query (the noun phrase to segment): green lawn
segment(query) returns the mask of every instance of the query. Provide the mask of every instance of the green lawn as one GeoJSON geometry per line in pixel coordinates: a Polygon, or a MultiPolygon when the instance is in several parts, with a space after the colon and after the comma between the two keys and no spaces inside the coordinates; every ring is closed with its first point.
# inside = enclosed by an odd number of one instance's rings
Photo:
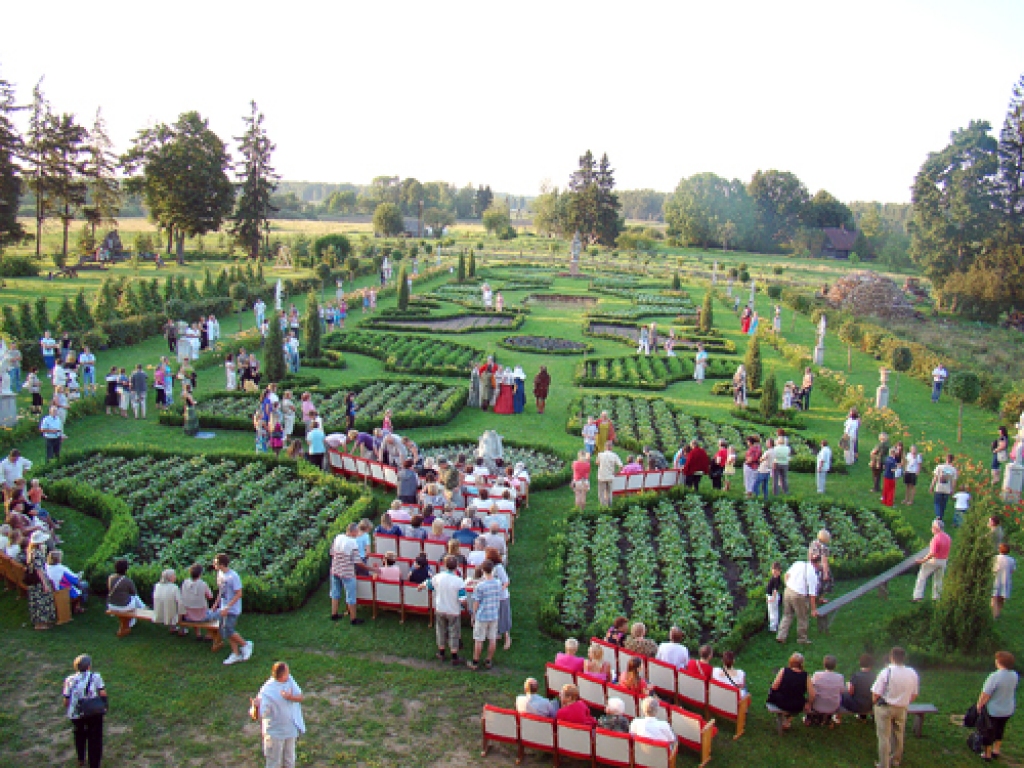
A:
{"type": "MultiPolygon", "coordinates": [[[[513,601],[513,648],[498,655],[496,671],[472,674],[433,662],[433,632],[422,619],[411,618],[403,625],[391,614],[359,627],[328,621],[328,596],[325,584],[297,612],[281,615],[245,615],[238,628],[257,645],[252,663],[226,668],[208,648],[145,624],[124,640],[114,638],[115,625],[97,600],[71,624],[43,634],[28,627],[25,607],[9,592],[0,596],[0,653],[17,673],[0,680],[0,693],[17,703],[0,716],[0,753],[20,762],[29,756],[60,766],[73,764],[70,734],[57,706],[59,684],[76,653],[91,652],[110,689],[112,708],[108,720],[107,765],[181,766],[212,762],[229,767],[258,764],[257,727],[246,719],[247,696],[254,694],[276,660],[286,659],[306,692],[308,733],[299,743],[301,765],[424,766],[484,765],[478,756],[479,712],[482,702],[510,705],[526,675],[540,676],[560,644],[540,633],[536,620],[538,601],[545,587],[549,533],[572,506],[572,493],[567,487],[534,495],[520,523],[510,560],[513,601]]],[[[782,650],[766,632],[750,641],[737,664],[746,670],[754,700],[747,735],[734,743],[731,724],[724,724],[712,752],[715,766],[784,766],[826,762],[837,767],[870,766],[876,757],[873,726],[850,722],[835,731],[796,728],[779,743],[762,705],[771,676],[795,645],[782,650]]],[[[439,345],[449,339],[497,354],[500,363],[523,364],[530,379],[545,364],[554,379],[545,415],[537,414],[530,397],[525,415],[507,418],[467,408],[446,427],[410,430],[412,438],[473,434],[495,427],[507,438],[543,443],[559,452],[578,450],[582,440],[565,432],[566,406],[580,391],[570,383],[578,357],[514,353],[496,347],[505,333],[495,331],[435,337],[439,345]]],[[[924,740],[908,739],[904,766],[971,765],[963,731],[950,725],[947,715],[962,712],[976,695],[985,673],[965,667],[923,670],[921,699],[938,705],[942,714],[927,721],[924,740]]],[[[145,444],[191,453],[226,448],[252,450],[251,433],[220,430],[214,440],[194,441],[179,429],[159,426],[153,408],[145,422],[95,415],[69,424],[67,449],[96,448],[117,443],[145,444]]],[[[809,666],[816,670],[824,653],[835,653],[847,675],[861,651],[883,652],[881,629],[888,617],[906,607],[913,581],[909,575],[893,583],[888,602],[873,593],[839,614],[827,639],[813,632],[809,666]]],[[[956,433],[956,405],[947,399],[932,406],[927,386],[903,376],[896,408],[913,433],[953,444],[956,433]]],[[[581,313],[534,304],[520,333],[594,342],[596,355],[623,355],[629,348],[615,341],[583,337],[581,313]]],[[[711,396],[709,386],[684,380],[659,393],[698,417],[727,419],[732,398],[711,396]]],[[[61,508],[67,564],[76,569],[102,535],[98,522],[61,508]]],[[[853,504],[877,505],[865,460],[847,475],[830,477],[829,494],[853,504]]],[[[997,420],[989,413],[967,407],[962,452],[984,460],[997,420]]],[[[347,369],[314,371],[326,386],[385,376],[381,360],[346,352],[347,369]]],[[[839,439],[844,413],[816,392],[806,434],[839,439]]],[[[166,348],[161,338],[134,347],[101,353],[98,367],[154,363],[166,348]]],[[[811,346],[815,334],[809,319],[784,312],[784,334],[792,341],[811,346]]],[[[923,488],[915,508],[899,508],[923,537],[931,520],[931,500],[923,488]]],[[[877,362],[855,352],[852,381],[872,388],[878,383],[877,362]]],[[[746,343],[732,314],[716,303],[716,325],[739,346],[738,362],[746,343]]],[[[1006,748],[1009,765],[1024,758],[1018,723],[1011,721],[1006,748]]],[[[764,346],[765,364],[784,381],[798,372],[764,346]]],[[[825,364],[845,368],[846,349],[830,333],[825,364]]],[[[222,370],[200,371],[199,389],[222,389],[222,370]]],[[[1018,600],[1009,602],[1003,626],[1019,627],[1024,613],[1018,600]]],[[[813,494],[812,476],[791,475],[794,495],[813,494]]],[[[585,292],[586,282],[557,278],[553,292],[585,292]]],[[[486,763],[511,765],[514,753],[499,746],[486,763]]],[[[22,446],[29,459],[42,462],[41,439],[22,446]]],[[[505,294],[506,306],[517,306],[531,290],[505,294]]],[[[759,294],[758,312],[770,319],[770,300],[759,294]]],[[[691,296],[699,306],[704,288],[690,285],[691,296]]],[[[222,318],[224,333],[235,331],[235,318],[222,318]]],[[[549,757],[529,757],[528,764],[549,764],[549,757]]],[[[510,270],[495,270],[493,280],[515,274],[510,270]]],[[[678,765],[689,765],[694,755],[683,753],[678,765]]],[[[252,324],[252,313],[241,315],[243,328],[252,324]]],[[[657,318],[664,329],[671,317],[657,318]]],[[[844,581],[840,593],[855,585],[844,581]]]]}

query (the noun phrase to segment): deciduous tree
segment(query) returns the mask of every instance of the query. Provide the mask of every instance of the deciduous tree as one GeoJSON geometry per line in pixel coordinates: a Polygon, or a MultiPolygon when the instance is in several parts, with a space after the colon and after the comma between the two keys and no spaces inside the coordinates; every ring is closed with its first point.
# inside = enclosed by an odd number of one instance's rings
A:
{"type": "Polygon", "coordinates": [[[373,225],[375,233],[386,237],[400,235],[404,230],[404,220],[400,208],[392,203],[387,202],[379,204],[373,214],[373,225]]]}
{"type": "Polygon", "coordinates": [[[805,186],[793,173],[774,170],[756,172],[747,188],[756,210],[756,222],[760,247],[767,251],[779,251],[791,241],[801,223],[801,218],[810,197],[805,186]]]}
{"type": "Polygon", "coordinates": [[[51,150],[49,163],[51,174],[51,203],[62,223],[62,256],[66,262],[68,251],[69,230],[77,212],[86,203],[88,188],[85,178],[88,131],[76,122],[74,114],[64,113],[59,116],[50,115],[51,150]]]}

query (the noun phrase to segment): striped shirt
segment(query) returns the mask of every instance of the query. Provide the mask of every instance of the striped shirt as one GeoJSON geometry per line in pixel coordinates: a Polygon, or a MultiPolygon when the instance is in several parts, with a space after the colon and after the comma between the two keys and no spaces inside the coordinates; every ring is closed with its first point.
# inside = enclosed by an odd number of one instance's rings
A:
{"type": "Polygon", "coordinates": [[[331,549],[332,562],[331,567],[331,575],[346,579],[355,578],[355,563],[358,556],[358,545],[356,540],[344,534],[340,534],[335,539],[331,549]]]}
{"type": "Polygon", "coordinates": [[[485,578],[476,585],[474,592],[474,598],[477,604],[476,621],[481,622],[497,621],[499,617],[499,606],[502,596],[503,589],[501,584],[492,578],[485,578]]]}

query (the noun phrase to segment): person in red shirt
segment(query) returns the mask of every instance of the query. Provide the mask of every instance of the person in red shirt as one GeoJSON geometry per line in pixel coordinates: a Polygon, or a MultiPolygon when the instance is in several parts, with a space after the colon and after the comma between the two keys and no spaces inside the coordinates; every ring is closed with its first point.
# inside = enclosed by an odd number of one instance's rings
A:
{"type": "Polygon", "coordinates": [[[577,674],[584,670],[585,659],[576,655],[578,650],[579,642],[574,638],[570,638],[565,641],[565,653],[557,653],[554,663],[558,668],[577,674]]]}
{"type": "Polygon", "coordinates": [[[941,594],[943,579],[950,551],[951,539],[944,531],[943,520],[934,519],[931,528],[933,535],[930,543],[928,555],[917,562],[922,566],[919,570],[913,594],[913,600],[918,603],[923,599],[925,588],[928,578],[932,577],[932,600],[938,600],[941,594]]]}
{"type": "Polygon", "coordinates": [[[589,705],[581,700],[578,687],[572,684],[567,684],[562,687],[560,696],[561,706],[558,711],[556,719],[561,722],[568,722],[588,726],[592,728],[596,726],[597,720],[591,715],[589,705]]]}
{"type": "Polygon", "coordinates": [[[744,460],[744,482],[746,498],[753,498],[755,485],[758,478],[758,469],[760,462],[762,451],[760,443],[760,437],[756,435],[752,435],[747,438],[748,445],[744,460]]]}
{"type": "Polygon", "coordinates": [[[710,475],[714,489],[721,490],[723,486],[723,480],[724,472],[728,459],[728,442],[721,438],[718,442],[718,450],[712,460],[712,465],[710,475]]]}
{"type": "Polygon", "coordinates": [[[702,477],[710,472],[710,461],[708,455],[704,449],[700,446],[698,441],[695,439],[690,444],[691,448],[687,456],[683,469],[684,484],[688,487],[698,491],[700,481],[702,477]]]}
{"type": "Polygon", "coordinates": [[[587,497],[590,487],[590,476],[591,468],[590,455],[584,450],[578,452],[577,460],[572,463],[573,477],[572,486],[575,496],[575,503],[581,512],[585,509],[587,497]]]}
{"type": "Polygon", "coordinates": [[[713,667],[711,663],[713,656],[713,648],[709,645],[702,645],[699,649],[699,659],[691,659],[686,669],[689,674],[707,680],[711,679],[713,672],[713,667]]]}

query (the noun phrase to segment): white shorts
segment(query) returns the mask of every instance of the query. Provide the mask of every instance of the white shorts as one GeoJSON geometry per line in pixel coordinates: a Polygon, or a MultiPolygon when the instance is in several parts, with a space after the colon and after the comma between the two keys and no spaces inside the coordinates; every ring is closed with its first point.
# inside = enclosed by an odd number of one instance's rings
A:
{"type": "Polygon", "coordinates": [[[498,620],[483,622],[478,621],[474,624],[473,631],[473,639],[478,642],[489,641],[495,641],[497,638],[498,620]]]}

